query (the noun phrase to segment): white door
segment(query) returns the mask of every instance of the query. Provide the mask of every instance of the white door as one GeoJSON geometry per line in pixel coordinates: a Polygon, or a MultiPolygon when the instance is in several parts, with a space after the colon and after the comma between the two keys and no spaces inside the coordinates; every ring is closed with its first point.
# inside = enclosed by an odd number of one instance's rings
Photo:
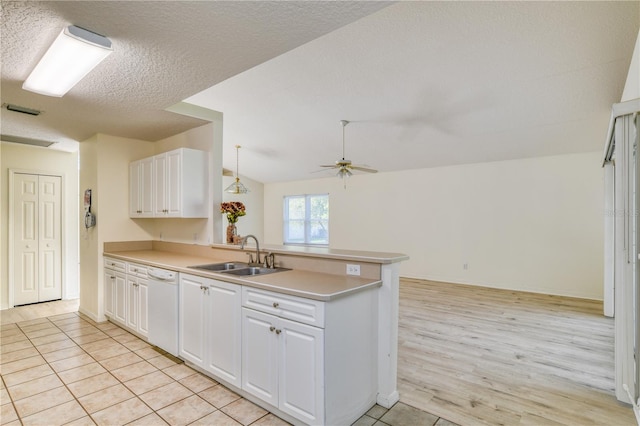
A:
{"type": "Polygon", "coordinates": [[[180,356],[185,359],[190,361],[199,366],[204,366],[204,352],[205,320],[204,301],[207,279],[188,275],[181,273],[179,285],[179,348],[180,356]]]}
{"type": "Polygon", "coordinates": [[[139,170],[140,174],[139,188],[140,192],[140,203],[141,215],[144,217],[153,217],[154,212],[153,199],[154,192],[153,183],[153,158],[150,157],[140,160],[139,170]]]}
{"type": "Polygon", "coordinates": [[[162,217],[167,215],[167,197],[166,193],[167,167],[167,158],[165,154],[160,154],[153,157],[154,189],[153,187],[154,195],[154,215],[157,217],[162,217]]]}
{"type": "Polygon", "coordinates": [[[127,291],[127,309],[126,322],[127,326],[137,331],[139,323],[138,320],[139,302],[139,298],[138,285],[137,278],[133,277],[127,277],[127,285],[126,283],[127,291]]]}
{"type": "Polygon", "coordinates": [[[217,281],[213,281],[208,288],[206,311],[208,316],[206,336],[208,357],[206,369],[222,378],[226,381],[240,388],[241,386],[241,286],[234,284],[217,281]]]}
{"type": "Polygon", "coordinates": [[[140,171],[141,165],[141,161],[136,161],[129,164],[129,213],[130,217],[138,217],[142,215],[141,200],[141,175],[140,171]]]}
{"type": "Polygon", "coordinates": [[[61,258],[61,176],[44,176],[16,173],[14,177],[12,206],[13,212],[13,272],[14,305],[19,305],[61,299],[62,295],[61,280],[62,263],[61,258]]]}
{"type": "Polygon", "coordinates": [[[324,424],[324,369],[323,340],[324,330],[296,322],[281,319],[276,330],[279,341],[279,408],[283,411],[310,424],[324,424]]]}
{"type": "Polygon", "coordinates": [[[138,303],[139,301],[138,310],[138,332],[144,336],[148,336],[148,280],[144,279],[138,279],[138,285],[137,289],[138,293],[138,303]]]}
{"type": "Polygon", "coordinates": [[[116,277],[114,289],[115,293],[114,298],[115,302],[114,313],[115,320],[116,320],[126,325],[127,296],[128,283],[126,278],[124,274],[115,274],[116,277]]]}
{"type": "Polygon", "coordinates": [[[114,307],[115,284],[116,278],[115,271],[108,269],[104,269],[104,282],[105,290],[104,297],[105,299],[104,304],[105,314],[109,317],[113,317],[114,307]]]}
{"type": "Polygon", "coordinates": [[[264,401],[274,406],[278,406],[278,341],[275,331],[275,325],[278,319],[271,315],[245,308],[242,308],[242,389],[258,397],[264,401]]]}
{"type": "Polygon", "coordinates": [[[166,164],[167,168],[166,173],[166,207],[168,216],[179,217],[182,211],[181,206],[181,198],[182,176],[181,165],[183,156],[181,150],[167,152],[166,164]]]}

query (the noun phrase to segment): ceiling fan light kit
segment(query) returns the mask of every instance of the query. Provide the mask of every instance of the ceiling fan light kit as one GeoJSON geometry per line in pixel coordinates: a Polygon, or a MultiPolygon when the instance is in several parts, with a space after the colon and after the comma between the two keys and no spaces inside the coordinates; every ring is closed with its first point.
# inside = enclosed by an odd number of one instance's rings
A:
{"type": "Polygon", "coordinates": [[[343,185],[346,190],[346,179],[352,176],[354,170],[369,173],[377,173],[377,170],[366,167],[353,165],[351,161],[345,159],[345,128],[350,122],[347,120],[341,120],[340,122],[342,125],[342,159],[336,161],[334,165],[322,165],[319,167],[327,168],[336,169],[338,170],[336,174],[337,177],[343,180],[343,185]]]}
{"type": "Polygon", "coordinates": [[[63,29],[36,66],[24,83],[22,88],[29,91],[48,96],[62,97],[113,51],[110,40],[103,36],[79,27],[71,25],[63,29]]]}
{"type": "Polygon", "coordinates": [[[233,194],[245,194],[251,192],[240,182],[239,175],[239,150],[241,147],[240,145],[236,145],[236,176],[235,181],[224,190],[225,192],[233,194]]]}

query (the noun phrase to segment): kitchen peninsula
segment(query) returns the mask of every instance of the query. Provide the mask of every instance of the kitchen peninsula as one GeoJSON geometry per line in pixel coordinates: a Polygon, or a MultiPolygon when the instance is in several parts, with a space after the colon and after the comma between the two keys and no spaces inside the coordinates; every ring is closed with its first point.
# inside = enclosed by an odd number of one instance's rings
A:
{"type": "MultiPolygon", "coordinates": [[[[236,274],[193,268],[194,265],[247,262],[247,256],[253,249],[227,245],[202,246],[158,241],[104,243],[105,263],[122,263],[151,268],[161,268],[179,273],[179,356],[192,366],[209,375],[256,403],[295,424],[351,424],[376,403],[386,407],[392,406],[399,398],[396,386],[397,357],[399,263],[409,258],[404,254],[354,251],[302,247],[266,246],[261,252],[272,255],[279,272],[253,275],[236,274]],[[359,276],[345,274],[348,266],[351,272],[359,272],[359,276]]],[[[112,290],[105,292],[106,304],[117,298],[112,290]]]]}

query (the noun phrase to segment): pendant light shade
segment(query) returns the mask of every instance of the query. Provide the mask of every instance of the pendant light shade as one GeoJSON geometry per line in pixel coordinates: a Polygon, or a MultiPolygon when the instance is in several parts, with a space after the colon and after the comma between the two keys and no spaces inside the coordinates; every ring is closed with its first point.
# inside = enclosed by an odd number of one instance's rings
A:
{"type": "Polygon", "coordinates": [[[112,52],[111,42],[108,38],[76,26],[65,27],[34,69],[22,86],[26,90],[48,96],[61,97],[81,80],[95,67],[112,52]]]}
{"type": "Polygon", "coordinates": [[[233,194],[244,194],[250,192],[240,181],[239,176],[239,150],[241,147],[240,145],[236,145],[236,174],[235,181],[224,190],[225,192],[233,194]]]}

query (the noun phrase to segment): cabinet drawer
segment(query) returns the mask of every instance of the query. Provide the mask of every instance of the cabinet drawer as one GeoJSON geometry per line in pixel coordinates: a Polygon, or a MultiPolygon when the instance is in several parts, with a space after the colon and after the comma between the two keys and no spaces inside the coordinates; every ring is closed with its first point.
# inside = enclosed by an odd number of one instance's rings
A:
{"type": "Polygon", "coordinates": [[[267,313],[302,323],[311,325],[317,327],[324,328],[324,302],[308,299],[247,287],[243,287],[242,298],[244,307],[267,313]]]}
{"type": "Polygon", "coordinates": [[[148,276],[148,267],[143,265],[132,263],[128,263],[127,266],[127,274],[134,275],[138,277],[147,278],[148,276]]]}
{"type": "Polygon", "coordinates": [[[104,267],[110,269],[123,272],[126,272],[126,262],[120,260],[116,260],[116,259],[104,257],[103,259],[104,261],[104,267]]]}

